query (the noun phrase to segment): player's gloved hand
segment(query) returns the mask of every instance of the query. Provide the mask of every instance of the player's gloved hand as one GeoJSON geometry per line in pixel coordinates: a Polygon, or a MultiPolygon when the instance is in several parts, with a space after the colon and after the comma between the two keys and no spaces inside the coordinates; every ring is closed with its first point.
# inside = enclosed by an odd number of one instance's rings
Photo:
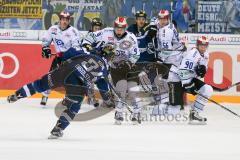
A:
{"type": "Polygon", "coordinates": [[[194,81],[193,80],[189,83],[185,84],[183,84],[183,86],[186,92],[191,94],[196,95],[196,89],[194,81]]]}
{"type": "Polygon", "coordinates": [[[148,32],[147,36],[151,38],[156,37],[157,30],[157,26],[155,25],[146,25],[148,26],[144,27],[144,31],[147,32],[148,30],[148,32]]]}
{"type": "Polygon", "coordinates": [[[206,66],[204,65],[197,65],[195,68],[195,70],[198,77],[199,75],[202,79],[205,75],[206,73],[206,66]]]}
{"type": "Polygon", "coordinates": [[[83,44],[82,47],[87,48],[85,49],[89,52],[92,52],[93,51],[93,47],[89,44],[83,44]]]}
{"type": "Polygon", "coordinates": [[[43,48],[42,46],[42,57],[45,58],[50,58],[51,56],[51,50],[48,46],[44,46],[43,48]]]}

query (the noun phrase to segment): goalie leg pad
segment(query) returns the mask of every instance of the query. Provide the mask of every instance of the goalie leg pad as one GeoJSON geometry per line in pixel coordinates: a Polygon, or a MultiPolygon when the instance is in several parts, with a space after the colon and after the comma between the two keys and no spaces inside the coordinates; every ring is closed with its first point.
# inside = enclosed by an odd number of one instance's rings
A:
{"type": "Polygon", "coordinates": [[[138,105],[138,101],[141,99],[137,98],[137,92],[138,90],[137,83],[133,81],[129,81],[131,82],[127,82],[128,86],[128,95],[131,101],[131,103],[133,107],[133,113],[139,113],[141,111],[141,107],[138,105]]]}
{"type": "Polygon", "coordinates": [[[169,92],[168,94],[169,90],[167,80],[163,79],[162,79],[161,75],[159,75],[155,78],[154,82],[153,87],[154,88],[155,85],[156,87],[156,89],[154,89],[153,90],[153,94],[157,96],[155,97],[159,97],[156,99],[159,99],[162,104],[164,103],[168,103],[169,101],[169,92]]]}
{"type": "MultiPolygon", "coordinates": [[[[121,101],[125,101],[126,97],[127,89],[127,80],[121,80],[117,82],[116,85],[116,92],[117,90],[119,97],[120,95],[119,99],[120,97],[121,101]]],[[[116,100],[116,111],[119,112],[123,112],[124,104],[117,99],[116,100]]]]}
{"type": "Polygon", "coordinates": [[[183,105],[184,103],[184,97],[183,99],[184,90],[183,90],[181,82],[170,82],[168,83],[169,87],[169,98],[170,104],[174,106],[177,105],[183,105]]]}
{"type": "Polygon", "coordinates": [[[139,76],[139,81],[141,86],[145,92],[151,92],[152,88],[151,90],[151,82],[146,72],[142,71],[143,72],[139,73],[138,78],[139,76]]]}

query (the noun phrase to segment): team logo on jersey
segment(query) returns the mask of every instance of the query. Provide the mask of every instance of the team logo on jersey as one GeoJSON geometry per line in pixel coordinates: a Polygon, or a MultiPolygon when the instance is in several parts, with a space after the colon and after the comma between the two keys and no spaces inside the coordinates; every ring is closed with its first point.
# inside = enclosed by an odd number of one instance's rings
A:
{"type": "Polygon", "coordinates": [[[114,38],[112,37],[108,37],[109,42],[110,41],[114,41],[114,38]]]}
{"type": "Polygon", "coordinates": [[[119,44],[119,48],[124,50],[127,49],[131,48],[132,44],[130,41],[125,40],[123,41],[119,44]]]}
{"type": "Polygon", "coordinates": [[[55,40],[56,44],[59,46],[64,46],[64,42],[62,40],[56,39],[55,40]]]}

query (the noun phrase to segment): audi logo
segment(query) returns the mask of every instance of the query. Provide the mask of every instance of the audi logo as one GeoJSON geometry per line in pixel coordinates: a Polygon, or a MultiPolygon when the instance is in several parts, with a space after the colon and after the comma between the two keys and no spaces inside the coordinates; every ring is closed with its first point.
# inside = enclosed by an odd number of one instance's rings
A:
{"type": "Polygon", "coordinates": [[[27,37],[27,33],[25,32],[14,32],[12,33],[13,37],[27,37]]]}
{"type": "Polygon", "coordinates": [[[17,58],[14,54],[7,52],[3,52],[5,53],[1,53],[0,56],[0,78],[2,78],[6,79],[14,77],[17,73],[19,69],[19,62],[17,58]],[[10,57],[14,62],[15,66],[14,70],[10,73],[6,74],[3,73],[3,70],[5,66],[5,64],[3,60],[3,57],[10,57]]]}
{"type": "Polygon", "coordinates": [[[229,37],[228,40],[228,42],[240,42],[240,37],[229,37]]]}

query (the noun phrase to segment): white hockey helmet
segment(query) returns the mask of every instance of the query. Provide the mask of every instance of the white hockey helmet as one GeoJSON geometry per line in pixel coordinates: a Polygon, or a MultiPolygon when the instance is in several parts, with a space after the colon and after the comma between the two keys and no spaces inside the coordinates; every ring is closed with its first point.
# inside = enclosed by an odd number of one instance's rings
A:
{"type": "Polygon", "coordinates": [[[121,28],[127,28],[127,22],[125,17],[117,17],[115,21],[114,22],[114,27],[121,28]]]}
{"type": "Polygon", "coordinates": [[[167,10],[162,9],[162,10],[159,11],[158,16],[159,19],[168,19],[170,15],[169,11],[167,10]]]}
{"type": "Polygon", "coordinates": [[[198,37],[196,44],[199,45],[204,45],[208,46],[209,45],[209,41],[207,37],[205,36],[202,36],[198,37]]]}

